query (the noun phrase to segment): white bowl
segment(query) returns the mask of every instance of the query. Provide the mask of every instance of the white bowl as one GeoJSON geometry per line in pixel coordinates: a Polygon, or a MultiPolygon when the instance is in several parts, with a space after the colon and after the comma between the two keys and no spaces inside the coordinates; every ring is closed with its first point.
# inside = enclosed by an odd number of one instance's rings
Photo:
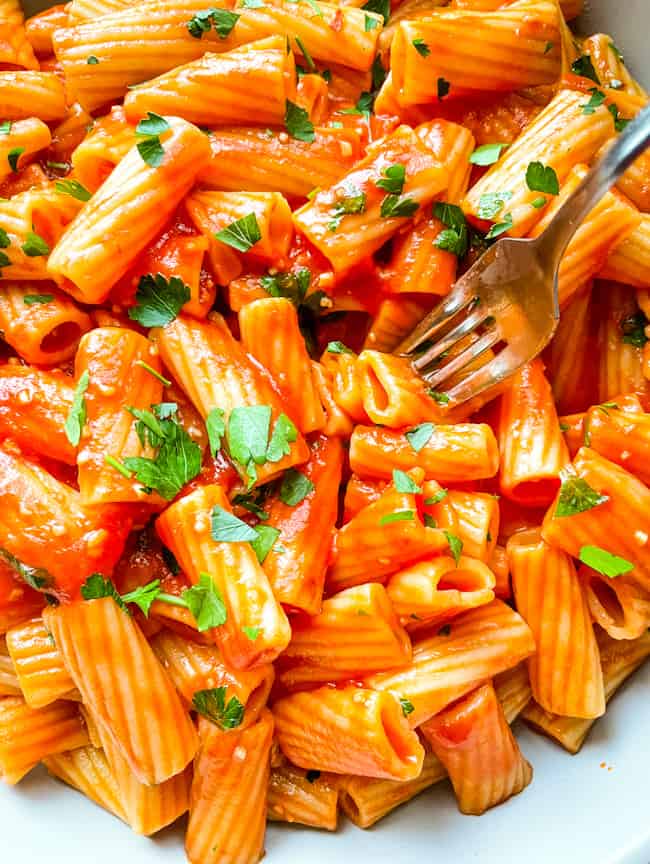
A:
{"type": "MultiPolygon", "coordinates": [[[[608,708],[606,716],[597,722],[581,752],[575,757],[518,724],[517,735],[524,753],[534,767],[534,782],[521,794],[479,818],[460,815],[448,781],[440,783],[365,832],[342,819],[338,833],[272,824],[267,832],[265,864],[331,864],[335,861],[422,864],[449,862],[489,864],[650,864],[650,819],[648,815],[650,759],[647,736],[650,725],[650,664],[646,664],[622,689],[608,708]]],[[[10,857],[24,864],[91,861],[95,864],[179,864],[183,861],[182,826],[170,828],[153,839],[141,838],[79,794],[47,777],[44,771],[36,770],[15,789],[0,784],[0,834],[4,861],[10,857]]],[[[610,32],[634,73],[650,86],[650,55],[647,50],[647,35],[650,29],[650,0],[587,0],[590,8],[580,24],[583,33],[610,32]]],[[[26,7],[30,13],[51,5],[41,0],[27,0],[26,7]]]]}

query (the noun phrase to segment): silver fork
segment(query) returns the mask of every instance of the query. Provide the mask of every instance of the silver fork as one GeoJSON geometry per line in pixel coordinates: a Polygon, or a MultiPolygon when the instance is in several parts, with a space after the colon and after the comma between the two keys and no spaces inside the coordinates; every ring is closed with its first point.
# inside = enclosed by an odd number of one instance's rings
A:
{"type": "Polygon", "coordinates": [[[553,336],[559,320],[558,291],[558,270],[562,254],[584,218],[627,168],[650,144],[650,106],[647,106],[623,131],[615,142],[593,167],[572,195],[565,201],[543,233],[534,239],[502,238],[492,245],[456,283],[449,295],[433,309],[394,352],[410,359],[413,367],[434,391],[441,391],[452,376],[459,375],[469,364],[495,345],[504,344],[488,363],[469,372],[446,391],[449,407],[459,405],[501,382],[539,354],[553,336]],[[441,362],[460,340],[473,332],[478,338],[442,366],[441,362]]]}

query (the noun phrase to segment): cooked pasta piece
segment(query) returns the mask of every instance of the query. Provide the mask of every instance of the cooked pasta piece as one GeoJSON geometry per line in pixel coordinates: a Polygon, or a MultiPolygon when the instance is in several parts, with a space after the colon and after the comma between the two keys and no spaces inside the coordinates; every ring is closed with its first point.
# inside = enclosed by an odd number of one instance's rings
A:
{"type": "Polygon", "coordinates": [[[588,100],[583,93],[566,89],[560,91],[507,151],[468,192],[463,202],[463,209],[472,222],[484,227],[495,221],[499,222],[509,213],[514,226],[508,232],[510,236],[525,236],[541,217],[545,209],[531,206],[533,201],[540,198],[539,192],[531,190],[526,183],[527,168],[531,162],[540,161],[546,167],[553,168],[560,184],[564,182],[574,165],[587,162],[613,134],[613,117],[604,105],[597,106],[592,113],[586,114],[581,110],[588,100]]]}
{"type": "Polygon", "coordinates": [[[532,698],[532,691],[527,663],[523,662],[518,665],[494,677],[493,683],[497,697],[500,702],[507,722],[511,725],[520,715],[532,698]]]}
{"type": "Polygon", "coordinates": [[[8,653],[12,659],[23,697],[31,708],[42,708],[59,699],[70,698],[75,694],[75,686],[65,667],[62,655],[41,618],[35,618],[8,631],[6,635],[8,653]]]}
{"type": "Polygon", "coordinates": [[[639,288],[650,288],[650,214],[642,214],[640,223],[619,243],[612,248],[599,276],[639,288]]]}
{"type": "Polygon", "coordinates": [[[364,348],[387,352],[393,351],[399,344],[420,321],[428,311],[428,307],[424,303],[405,298],[401,295],[398,299],[390,297],[382,301],[376,314],[373,319],[364,344],[364,348]]]}
{"type": "Polygon", "coordinates": [[[424,470],[426,478],[436,479],[439,483],[449,483],[493,477],[498,468],[499,458],[496,439],[490,427],[484,424],[463,423],[452,425],[425,424],[401,431],[364,426],[356,426],[350,442],[350,464],[353,471],[363,477],[391,478],[393,469],[407,470],[418,467],[424,470]],[[412,443],[417,442],[418,450],[412,443]]]}
{"type": "Polygon", "coordinates": [[[203,418],[207,418],[211,411],[218,409],[223,412],[223,420],[227,423],[233,410],[257,406],[270,408],[269,435],[280,424],[281,429],[286,427],[287,445],[270,459],[258,457],[247,465],[238,463],[242,474],[257,484],[267,482],[287,468],[306,461],[309,453],[306,443],[282,409],[282,404],[267,375],[246,355],[241,344],[234,339],[223,318],[215,313],[206,322],[178,318],[162,330],[155,332],[163,361],[179,383],[203,418]]]}
{"type": "Polygon", "coordinates": [[[356,366],[356,374],[359,385],[364,412],[371,421],[383,427],[398,428],[407,424],[441,418],[439,407],[423,380],[413,370],[408,359],[366,349],[359,355],[356,366]]]}
{"type": "Polygon", "coordinates": [[[509,541],[507,549],[517,609],[531,627],[538,651],[528,662],[533,696],[538,703],[549,712],[577,717],[599,717],[605,710],[603,682],[599,656],[586,598],[571,559],[564,553],[547,545],[537,531],[516,533],[509,541]]]}
{"type": "Polygon", "coordinates": [[[76,789],[100,806],[123,821],[127,821],[120,797],[120,790],[102,749],[90,745],[61,753],[47,756],[43,761],[49,773],[76,789]]]}
{"type": "Polygon", "coordinates": [[[93,326],[90,317],[77,306],[68,296],[46,284],[26,281],[0,283],[0,328],[6,341],[26,362],[51,366],[69,359],[75,354],[80,338],[93,326]]]}
{"type": "Polygon", "coordinates": [[[27,37],[36,56],[40,59],[47,59],[53,54],[52,37],[55,30],[62,26],[66,26],[68,22],[68,10],[72,4],[56,4],[28,18],[25,22],[25,29],[27,37]]]}
{"type": "Polygon", "coordinates": [[[44,595],[30,587],[4,559],[0,557],[0,634],[5,634],[9,629],[22,623],[39,614],[45,603],[44,595]]]}
{"type": "Polygon", "coordinates": [[[104,182],[118,163],[126,156],[136,142],[135,127],[127,121],[123,106],[114,106],[108,114],[91,123],[88,133],[74,149],[71,156],[71,162],[75,175],[81,184],[91,192],[95,192],[104,182]]]}
{"type": "Polygon", "coordinates": [[[202,724],[201,746],[196,761],[191,793],[190,814],[185,846],[185,851],[191,864],[209,864],[213,862],[231,862],[235,864],[255,864],[263,857],[270,756],[274,725],[271,713],[265,710],[256,724],[224,731],[212,724],[202,724]]]}
{"type": "Polygon", "coordinates": [[[627,575],[620,575],[615,580],[583,565],[578,572],[592,618],[614,639],[637,639],[650,627],[650,593],[641,588],[627,575]]]}
{"type": "Polygon", "coordinates": [[[391,47],[391,71],[399,102],[404,105],[441,101],[445,96],[462,98],[472,91],[512,90],[554,82],[560,75],[560,35],[558,6],[551,0],[525,0],[493,12],[480,12],[460,10],[433,10],[424,18],[403,21],[396,30],[391,47]],[[423,44],[429,50],[424,52],[417,47],[423,44]],[[446,85],[443,91],[439,81],[444,81],[446,85]]]}
{"type": "Polygon", "coordinates": [[[21,696],[0,698],[0,772],[4,781],[12,785],[17,783],[40,761],[47,756],[88,745],[88,736],[76,703],[59,701],[38,709],[30,707],[21,696]]]}
{"type": "Polygon", "coordinates": [[[279,35],[248,44],[224,54],[206,54],[199,59],[143,83],[129,91],[124,101],[124,108],[128,119],[134,122],[152,112],[159,114],[179,116],[190,122],[204,126],[247,125],[279,126],[283,124],[287,99],[296,103],[296,77],[293,51],[287,54],[285,37],[279,35]],[[208,90],[211,98],[205,99],[208,90]]]}
{"type": "Polygon", "coordinates": [[[283,759],[280,765],[271,768],[268,792],[268,807],[267,818],[272,821],[296,823],[332,831],[336,830],[338,818],[339,782],[340,778],[320,772],[309,772],[295,766],[283,759]]]}
{"type": "Polygon", "coordinates": [[[500,463],[499,486],[502,494],[525,506],[541,506],[550,503],[560,486],[560,471],[569,463],[569,454],[561,431],[550,385],[545,377],[542,359],[537,359],[521,368],[510,380],[509,386],[501,397],[499,421],[499,439],[500,463]]]}
{"type": "Polygon", "coordinates": [[[61,287],[83,302],[97,303],[104,300],[115,283],[128,269],[149,241],[156,236],[194,181],[197,174],[209,159],[209,147],[206,137],[195,127],[177,118],[170,118],[165,132],[156,140],[163,152],[156,161],[156,167],[146,162],[136,146],[131,149],[110,176],[82,209],[53,249],[48,262],[48,272],[61,287]]]}
{"type": "Polygon", "coordinates": [[[452,252],[439,248],[437,244],[441,234],[445,229],[443,224],[439,219],[431,218],[417,224],[408,232],[397,237],[394,244],[393,254],[389,263],[390,280],[389,284],[392,293],[399,294],[404,293],[415,294],[420,293],[444,296],[450,292],[456,277],[457,257],[452,252]]]}
{"type": "Polygon", "coordinates": [[[453,533],[461,540],[464,554],[483,562],[491,566],[492,557],[499,534],[499,523],[500,517],[498,500],[492,494],[475,492],[464,492],[460,490],[450,490],[443,500],[450,505],[454,513],[453,533]]]}
{"type": "Polygon", "coordinates": [[[381,140],[381,146],[370,147],[365,158],[338,182],[319,192],[294,215],[294,224],[329,260],[337,273],[345,271],[376,250],[405,224],[404,220],[428,204],[445,186],[445,174],[439,163],[409,127],[403,126],[381,140]],[[386,183],[400,191],[386,193],[386,183]],[[391,180],[391,171],[396,174],[391,180]]]}
{"type": "Polygon", "coordinates": [[[197,746],[195,730],[173,686],[136,623],[111,597],[49,608],[44,616],[44,624],[52,634],[71,678],[101,730],[105,732],[141,783],[159,784],[181,772],[194,756],[197,746]]]}
{"type": "Polygon", "coordinates": [[[56,74],[49,72],[21,71],[0,71],[0,116],[12,121],[24,120],[35,117],[48,122],[64,119],[67,112],[63,83],[56,74]]]}
{"type": "Polygon", "coordinates": [[[650,467],[647,462],[647,455],[650,444],[650,415],[640,411],[634,412],[627,410],[618,402],[611,404],[594,406],[587,413],[585,420],[585,427],[588,431],[589,446],[602,456],[628,470],[646,485],[650,485],[650,467]]]}
{"type": "Polygon", "coordinates": [[[414,710],[407,716],[412,728],[420,725],[452,702],[477,687],[482,681],[516,665],[535,651],[535,643],[530,629],[523,618],[499,600],[495,601],[464,613],[432,635],[427,635],[413,644],[413,662],[399,671],[374,674],[365,679],[366,685],[374,689],[391,692],[409,700],[414,710]]]}
{"type": "Polygon", "coordinates": [[[292,610],[300,610],[309,615],[315,615],[320,611],[325,577],[337,513],[337,491],[340,485],[344,453],[339,439],[319,436],[312,442],[310,458],[298,471],[289,476],[299,484],[303,484],[307,494],[295,504],[287,495],[273,498],[268,506],[265,525],[280,532],[276,543],[270,550],[264,561],[264,568],[277,600],[292,610]]]}
{"type": "Polygon", "coordinates": [[[20,0],[2,0],[0,7],[0,66],[20,67],[37,70],[39,66],[25,31],[23,11],[20,0]]]}
{"type": "Polygon", "coordinates": [[[595,300],[601,312],[598,337],[599,345],[598,400],[602,405],[618,398],[620,394],[635,394],[645,402],[650,390],[644,371],[644,356],[643,342],[645,338],[643,327],[644,316],[639,314],[634,291],[624,285],[602,282],[597,284],[595,300]]]}
{"type": "Polygon", "coordinates": [[[14,667],[11,657],[8,653],[4,638],[0,636],[0,697],[7,696],[22,696],[22,691],[14,667]]]}
{"type": "Polygon", "coordinates": [[[447,708],[424,724],[422,730],[437,755],[449,773],[461,812],[477,815],[521,792],[532,781],[532,768],[522,754],[508,725],[492,684],[487,683],[454,705],[447,708]]]}
{"type": "MultiPolygon", "coordinates": [[[[650,654],[650,635],[647,631],[640,638],[621,640],[612,639],[601,632],[598,638],[606,698],[608,702],[622,684],[641,664],[650,654]]],[[[523,719],[536,730],[555,740],[569,752],[576,753],[580,750],[591,728],[594,724],[594,719],[582,719],[550,714],[532,701],[523,712],[523,719]]]]}
{"type": "Polygon", "coordinates": [[[41,120],[32,115],[27,119],[20,119],[10,123],[9,128],[0,137],[0,182],[2,182],[25,167],[34,155],[48,147],[51,141],[51,135],[49,127],[41,120]]]}
{"type": "Polygon", "coordinates": [[[362,674],[399,667],[409,662],[411,655],[411,645],[407,634],[400,625],[392,599],[383,586],[376,583],[369,583],[349,588],[324,601],[320,613],[311,617],[303,616],[292,618],[292,639],[279,661],[278,682],[289,689],[311,684],[355,678],[362,674]]]}
{"type": "Polygon", "coordinates": [[[543,539],[552,546],[557,546],[574,557],[579,557],[582,547],[595,546],[623,559],[625,566],[630,563],[630,578],[644,590],[650,590],[650,548],[648,544],[650,533],[650,490],[633,475],[586,447],[582,447],[574,459],[573,466],[577,480],[568,477],[568,484],[584,481],[587,487],[589,509],[583,509],[586,504],[569,504],[570,515],[558,515],[559,496],[554,501],[545,517],[542,529],[543,539]]]}
{"type": "Polygon", "coordinates": [[[354,687],[336,689],[322,687],[308,692],[295,693],[276,702],[273,707],[277,737],[281,750],[290,761],[303,768],[341,773],[361,774],[365,776],[399,780],[413,780],[421,774],[424,751],[415,733],[410,728],[398,698],[390,693],[382,693],[354,687]]]}
{"type": "Polygon", "coordinates": [[[287,618],[273,594],[270,584],[253,548],[248,541],[232,542],[226,530],[223,541],[214,526],[215,516],[227,519],[231,511],[222,487],[215,485],[201,487],[177,501],[163,513],[156,523],[157,530],[164,544],[171,550],[184,572],[194,584],[199,583],[201,574],[208,574],[226,604],[227,616],[223,625],[216,630],[215,636],[227,664],[240,669],[273,661],[289,642],[291,633],[287,618]]]}
{"type": "Polygon", "coordinates": [[[74,391],[72,380],[59,370],[48,371],[10,364],[0,366],[0,437],[10,437],[20,446],[73,466],[76,461],[76,451],[65,434],[64,425],[73,403],[74,391]]]}

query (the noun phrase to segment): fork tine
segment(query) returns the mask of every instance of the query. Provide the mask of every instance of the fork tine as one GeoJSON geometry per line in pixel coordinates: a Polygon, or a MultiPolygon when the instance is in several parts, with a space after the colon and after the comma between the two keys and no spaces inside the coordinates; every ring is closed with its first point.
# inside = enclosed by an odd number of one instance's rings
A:
{"type": "Polygon", "coordinates": [[[427,340],[455,315],[467,306],[474,298],[475,292],[464,286],[459,282],[452,292],[433,309],[395,350],[396,355],[406,355],[414,351],[423,342],[427,340]]]}
{"type": "Polygon", "coordinates": [[[441,384],[455,374],[461,370],[487,350],[498,341],[500,337],[497,327],[490,327],[477,341],[470,345],[441,368],[423,376],[429,385],[434,388],[441,384]]]}
{"type": "Polygon", "coordinates": [[[515,372],[526,362],[526,358],[522,358],[511,346],[507,346],[494,357],[490,362],[471,373],[447,392],[451,404],[464,402],[478,395],[485,390],[501,381],[515,372]]]}
{"type": "Polygon", "coordinates": [[[412,361],[412,366],[419,371],[423,370],[448,350],[463,337],[478,327],[488,316],[487,311],[480,306],[475,309],[455,327],[444,336],[422,355],[412,361]]]}

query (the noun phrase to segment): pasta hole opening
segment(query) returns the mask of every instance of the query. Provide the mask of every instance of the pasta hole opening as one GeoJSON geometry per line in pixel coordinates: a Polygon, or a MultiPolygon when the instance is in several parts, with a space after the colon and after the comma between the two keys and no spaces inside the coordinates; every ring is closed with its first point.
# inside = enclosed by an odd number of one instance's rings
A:
{"type": "Polygon", "coordinates": [[[625,622],[625,611],[614,588],[599,578],[595,577],[590,579],[589,586],[590,590],[601,607],[604,613],[610,620],[615,625],[619,627],[623,626],[625,622]]]}
{"type": "Polygon", "coordinates": [[[79,323],[68,321],[60,324],[48,333],[42,340],[40,344],[40,350],[46,354],[55,354],[65,350],[73,346],[80,340],[82,333],[79,323]]]}
{"type": "Polygon", "coordinates": [[[386,390],[372,366],[367,365],[365,372],[367,381],[371,390],[374,406],[377,411],[386,411],[390,403],[390,399],[386,390]]]}
{"type": "Polygon", "coordinates": [[[513,500],[522,505],[529,506],[546,506],[553,500],[560,486],[560,481],[556,478],[543,478],[545,479],[532,480],[516,484],[511,491],[511,496],[513,500]]]}

